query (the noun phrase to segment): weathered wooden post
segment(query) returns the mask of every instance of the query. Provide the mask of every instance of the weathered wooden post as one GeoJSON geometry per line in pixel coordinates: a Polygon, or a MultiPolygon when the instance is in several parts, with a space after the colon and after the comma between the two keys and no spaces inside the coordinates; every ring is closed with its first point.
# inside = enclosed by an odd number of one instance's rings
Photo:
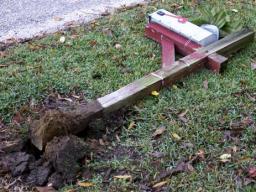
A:
{"type": "MultiPolygon", "coordinates": [[[[86,128],[91,120],[95,118],[114,111],[131,104],[151,93],[152,91],[157,90],[174,83],[178,80],[204,67],[211,69],[215,72],[219,72],[222,63],[226,62],[229,56],[233,53],[241,49],[254,40],[254,32],[248,29],[244,29],[238,32],[232,34],[218,41],[214,42],[213,37],[209,32],[201,32],[201,36],[195,36],[187,38],[189,33],[185,31],[185,25],[193,25],[184,18],[171,14],[169,17],[176,22],[175,30],[171,30],[168,26],[162,25],[157,22],[158,15],[160,18],[162,13],[157,14],[156,18],[151,15],[151,19],[146,28],[145,32],[146,36],[151,38],[162,44],[162,68],[145,76],[118,90],[103,97],[99,98],[85,106],[80,106],[74,109],[65,110],[59,111],[55,110],[49,111],[39,120],[34,122],[30,129],[30,135],[32,143],[39,149],[42,150],[46,144],[56,136],[71,134],[77,134],[86,128]],[[186,56],[174,62],[174,48],[179,52],[186,56]]],[[[201,29],[197,29],[197,35],[201,29]]],[[[167,11],[163,14],[169,14],[167,11]]]]}

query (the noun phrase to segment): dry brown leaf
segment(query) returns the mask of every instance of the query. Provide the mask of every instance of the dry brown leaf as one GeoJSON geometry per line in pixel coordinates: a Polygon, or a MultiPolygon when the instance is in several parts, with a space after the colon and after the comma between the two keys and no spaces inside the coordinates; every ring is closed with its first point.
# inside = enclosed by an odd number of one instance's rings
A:
{"type": "Polygon", "coordinates": [[[173,133],[171,134],[174,139],[178,141],[182,140],[181,139],[181,138],[177,133],[173,133]]]}
{"type": "Polygon", "coordinates": [[[96,40],[92,40],[88,43],[93,47],[97,45],[97,41],[96,40]]]}
{"type": "Polygon", "coordinates": [[[65,100],[69,102],[73,102],[73,100],[69,98],[63,98],[63,100],[65,100]]]}
{"type": "Polygon", "coordinates": [[[131,180],[132,178],[132,176],[130,175],[116,175],[118,176],[114,176],[114,178],[128,180],[128,179],[131,180]]]}
{"type": "Polygon", "coordinates": [[[36,187],[36,190],[39,192],[58,192],[51,186],[47,186],[43,187],[36,187]]]}
{"type": "Polygon", "coordinates": [[[178,115],[179,119],[184,123],[187,123],[188,121],[189,120],[185,117],[188,112],[188,109],[186,109],[186,110],[178,115]]]}
{"type": "Polygon", "coordinates": [[[64,192],[78,192],[74,189],[67,189],[69,190],[65,190],[64,192]]]}
{"type": "Polygon", "coordinates": [[[156,130],[153,134],[152,136],[154,137],[161,136],[159,135],[163,134],[163,132],[167,129],[163,126],[162,126],[157,129],[156,130]]]}
{"type": "Polygon", "coordinates": [[[121,49],[122,48],[121,44],[117,44],[119,43],[115,44],[115,48],[117,49],[121,49]]]}
{"type": "Polygon", "coordinates": [[[189,163],[187,163],[187,167],[188,171],[192,172],[195,171],[194,167],[189,163]]]}
{"type": "Polygon", "coordinates": [[[180,162],[176,165],[177,166],[171,169],[167,170],[166,170],[162,172],[160,172],[160,175],[159,175],[157,180],[160,181],[168,177],[170,177],[179,173],[184,172],[193,172],[194,170],[194,166],[193,168],[192,164],[194,160],[190,160],[189,162],[183,162],[185,161],[180,162]]]}
{"type": "Polygon", "coordinates": [[[184,117],[181,116],[181,117],[178,118],[184,123],[187,123],[188,121],[188,119],[184,117]]]}
{"type": "Polygon", "coordinates": [[[76,183],[79,185],[77,186],[84,187],[91,187],[95,185],[94,183],[87,181],[82,181],[84,182],[80,182],[76,183]]]}
{"type": "Polygon", "coordinates": [[[153,184],[153,188],[158,188],[163,186],[167,184],[167,181],[163,181],[158,183],[157,182],[154,186],[153,184]]]}
{"type": "Polygon", "coordinates": [[[220,156],[220,161],[224,163],[229,162],[231,159],[231,154],[224,154],[220,156]]]}
{"type": "Polygon", "coordinates": [[[240,163],[254,160],[250,157],[244,156],[246,157],[243,157],[236,162],[240,163]]]}
{"type": "Polygon", "coordinates": [[[128,129],[132,129],[132,128],[136,127],[136,125],[134,121],[133,121],[129,124],[128,129]]]}
{"type": "Polygon", "coordinates": [[[184,117],[187,113],[189,110],[187,108],[185,111],[177,115],[180,117],[184,117]]]}
{"type": "Polygon", "coordinates": [[[80,99],[80,96],[76,95],[73,94],[72,97],[74,97],[76,99],[80,99]]]}
{"type": "Polygon", "coordinates": [[[99,139],[99,141],[100,145],[104,146],[105,144],[103,140],[104,139],[99,139]]]}
{"type": "Polygon", "coordinates": [[[115,136],[118,142],[122,142],[121,141],[119,137],[117,133],[115,136]]]}
{"type": "Polygon", "coordinates": [[[201,149],[195,154],[201,159],[205,159],[205,151],[202,149],[201,149]]]}

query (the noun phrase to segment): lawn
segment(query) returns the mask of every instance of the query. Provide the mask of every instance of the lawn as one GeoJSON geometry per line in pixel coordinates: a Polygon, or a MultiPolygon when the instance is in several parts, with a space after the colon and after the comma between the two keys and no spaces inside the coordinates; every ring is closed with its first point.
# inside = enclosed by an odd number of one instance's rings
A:
{"type": "MultiPolygon", "coordinates": [[[[160,173],[190,160],[195,156],[200,157],[190,165],[188,170],[182,170],[178,173],[162,179],[164,185],[154,190],[163,191],[256,191],[255,176],[248,171],[256,167],[256,126],[256,71],[252,69],[251,65],[256,57],[256,42],[234,55],[229,61],[227,68],[222,74],[214,74],[207,70],[203,70],[186,78],[172,86],[160,91],[159,97],[149,96],[126,110],[122,115],[122,120],[120,124],[116,123],[112,119],[108,124],[108,129],[117,130],[101,143],[104,151],[92,158],[86,160],[86,166],[93,174],[87,181],[94,183],[92,187],[80,187],[76,185],[67,185],[62,191],[73,189],[77,191],[143,191],[159,182],[158,177],[160,173]],[[156,137],[152,136],[155,131],[162,127],[166,128],[164,132],[156,137]],[[128,179],[113,178],[117,175],[129,175],[128,179]],[[231,154],[231,158],[223,158],[223,154],[231,154]],[[107,169],[111,172],[106,176],[107,169]]],[[[0,69],[0,116],[6,124],[12,123],[14,117],[18,114],[25,117],[33,118],[33,106],[40,105],[48,95],[58,92],[63,98],[67,95],[82,95],[85,101],[92,100],[111,92],[159,68],[161,61],[161,49],[159,45],[144,37],[144,30],[147,14],[159,8],[163,8],[192,19],[198,16],[198,6],[223,6],[234,20],[240,20],[246,26],[256,29],[256,5],[254,0],[242,1],[204,1],[199,5],[184,0],[177,2],[166,0],[122,12],[103,18],[84,27],[75,28],[65,32],[51,35],[41,39],[18,45],[5,51],[0,58],[0,65],[9,65],[0,69]],[[65,42],[61,44],[59,40],[61,36],[65,36],[65,42]]],[[[20,128],[23,134],[27,134],[27,127],[25,122],[20,128]]]]}

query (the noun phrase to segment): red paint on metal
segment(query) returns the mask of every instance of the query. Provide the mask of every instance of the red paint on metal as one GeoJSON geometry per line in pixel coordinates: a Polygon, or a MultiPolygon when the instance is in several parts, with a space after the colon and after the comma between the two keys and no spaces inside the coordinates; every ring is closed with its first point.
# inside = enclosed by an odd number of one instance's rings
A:
{"type": "Polygon", "coordinates": [[[166,28],[158,24],[154,23],[150,23],[146,26],[145,31],[145,35],[148,37],[161,44],[162,48],[162,68],[164,69],[168,69],[174,63],[175,59],[175,49],[181,54],[185,56],[192,53],[202,46],[198,44],[166,28]]]}
{"type": "Polygon", "coordinates": [[[146,27],[145,31],[145,35],[150,38],[158,42],[159,43],[161,43],[161,39],[164,35],[165,38],[167,38],[174,42],[175,48],[178,47],[182,55],[187,55],[193,52],[197,49],[201,47],[202,46],[184,37],[179,34],[172,31],[158,24],[154,23],[149,23],[146,27]]]}
{"type": "Polygon", "coordinates": [[[205,66],[209,69],[215,72],[220,72],[221,64],[225,62],[228,59],[218,54],[213,54],[207,57],[208,56],[204,53],[196,52],[196,50],[202,47],[202,46],[190,40],[183,36],[164,27],[159,24],[155,23],[148,23],[145,29],[145,34],[147,37],[152,39],[162,45],[162,68],[165,69],[169,69],[175,61],[175,50],[182,55],[187,57],[182,58],[181,61],[187,63],[191,60],[198,59],[207,59],[208,57],[208,64],[205,66]]]}
{"type": "Polygon", "coordinates": [[[219,73],[221,69],[222,64],[226,62],[229,59],[225,57],[216,53],[213,53],[215,54],[210,54],[212,55],[208,56],[208,64],[207,62],[206,67],[216,73],[219,73]]]}

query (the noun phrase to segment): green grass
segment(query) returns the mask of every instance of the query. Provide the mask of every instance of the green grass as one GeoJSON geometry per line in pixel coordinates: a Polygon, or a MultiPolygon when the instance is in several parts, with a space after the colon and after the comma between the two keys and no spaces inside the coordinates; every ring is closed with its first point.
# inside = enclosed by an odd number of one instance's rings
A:
{"type": "MultiPolygon", "coordinates": [[[[256,42],[230,58],[226,71],[221,76],[205,70],[183,79],[176,87],[162,90],[159,97],[148,97],[136,104],[136,108],[131,108],[137,114],[128,116],[120,134],[121,142],[113,141],[113,147],[117,145],[128,147],[136,151],[141,155],[139,161],[135,163],[133,159],[123,158],[91,161],[88,166],[95,170],[104,167],[111,167],[115,170],[126,170],[135,178],[142,179],[140,173],[148,173],[152,183],[162,169],[175,166],[179,160],[195,154],[202,148],[206,154],[206,160],[194,164],[195,171],[191,173],[181,173],[168,180],[169,191],[255,191],[256,187],[252,185],[240,188],[235,179],[238,170],[255,164],[255,129],[254,125],[246,127],[238,143],[223,140],[224,131],[218,131],[219,128],[229,128],[230,122],[239,121],[246,117],[256,120],[255,101],[250,100],[246,94],[234,94],[246,89],[249,94],[256,92],[256,72],[251,69],[251,59],[256,58],[256,42]],[[231,162],[224,164],[219,163],[219,156],[225,153],[233,146],[239,147],[231,162]],[[166,154],[165,159],[158,159],[160,162],[158,166],[153,165],[153,157],[149,154],[158,150],[166,154]],[[166,132],[155,142],[150,135],[160,126],[166,126],[166,132]],[[186,116],[189,120],[185,125],[176,115],[188,109],[186,116]],[[176,133],[181,137],[181,141],[177,141],[171,137],[171,133],[176,133]],[[136,122],[136,128],[126,129],[131,121],[136,122]],[[191,143],[194,147],[181,148],[185,141],[191,143]],[[203,83],[206,79],[209,83],[209,88],[204,90],[203,83]],[[249,157],[247,161],[237,161],[246,157],[249,157]],[[211,163],[212,168],[208,169],[211,163]]],[[[66,40],[64,44],[59,43],[60,34],[52,35],[29,43],[22,44],[8,50],[8,55],[0,60],[0,64],[10,65],[9,67],[0,69],[0,115],[6,122],[10,121],[12,115],[24,105],[28,105],[31,101],[38,103],[54,90],[60,93],[83,92],[87,101],[111,92],[154,70],[159,68],[161,60],[160,46],[152,41],[145,38],[143,34],[146,21],[146,14],[160,8],[164,8],[190,18],[196,18],[198,13],[196,6],[191,6],[190,1],[180,1],[182,8],[174,11],[173,1],[167,0],[155,4],[130,10],[99,20],[96,26],[80,27],[64,33],[66,40]],[[112,37],[106,35],[101,31],[108,28],[114,32],[112,37]],[[114,48],[117,43],[121,44],[121,49],[114,48]],[[77,34],[77,38],[71,39],[77,34]],[[44,46],[38,49],[37,46],[44,46]]],[[[241,20],[244,24],[256,30],[256,10],[252,0],[242,4],[237,1],[224,2],[207,1],[199,6],[216,6],[220,4],[227,9],[232,18],[241,20]],[[232,12],[231,9],[238,9],[237,13],[232,12]]],[[[139,191],[139,182],[120,181],[112,178],[107,186],[103,181],[103,177],[99,174],[95,173],[92,180],[96,186],[91,188],[81,189],[81,191],[139,191]]],[[[71,188],[80,188],[76,186],[68,186],[62,190],[71,188]]]]}

